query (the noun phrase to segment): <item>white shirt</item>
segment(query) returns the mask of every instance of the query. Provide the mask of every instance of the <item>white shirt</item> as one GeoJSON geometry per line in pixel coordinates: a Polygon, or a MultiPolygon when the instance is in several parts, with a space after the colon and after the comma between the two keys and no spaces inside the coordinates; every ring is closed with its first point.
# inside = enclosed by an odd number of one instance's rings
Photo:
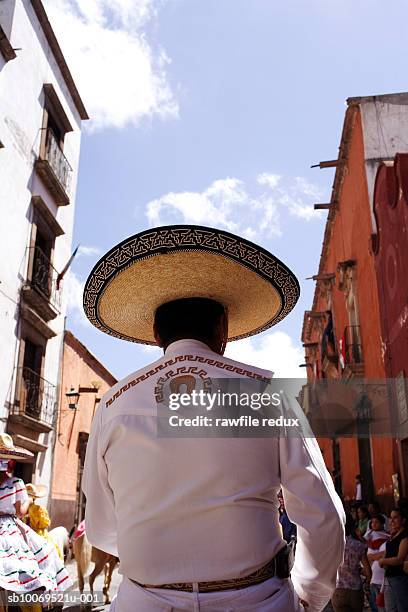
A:
{"type": "MultiPolygon", "coordinates": [[[[124,575],[141,583],[158,585],[166,583],[223,580],[248,575],[268,562],[284,544],[279,524],[277,492],[282,484],[288,516],[298,527],[298,544],[292,578],[297,594],[310,603],[309,612],[322,610],[335,588],[336,573],[344,555],[344,511],[314,438],[157,438],[156,433],[156,402],[154,392],[159,380],[197,366],[212,378],[256,376],[272,377],[270,372],[242,364],[214,353],[203,343],[193,340],[181,340],[170,345],[159,360],[119,382],[103,398],[94,420],[88,443],[83,479],[83,489],[87,499],[86,514],[86,533],[93,545],[120,558],[120,568],[124,575]]],[[[297,402],[293,400],[296,410],[304,416],[297,402]]]]}
{"type": "Polygon", "coordinates": [[[0,487],[0,512],[6,514],[15,514],[16,510],[15,505],[17,501],[24,503],[29,499],[23,479],[12,477],[7,477],[0,487]]]}
{"type": "MultiPolygon", "coordinates": [[[[372,569],[372,573],[371,584],[382,585],[384,579],[385,569],[381,568],[378,561],[373,561],[371,569],[372,569]]],[[[379,550],[368,549],[368,553],[375,553],[382,552],[386,551],[386,542],[380,546],[379,550]]]]}
{"type": "MultiPolygon", "coordinates": [[[[364,537],[368,544],[367,554],[376,554],[382,552],[386,550],[386,543],[381,544],[379,548],[372,548],[370,545],[370,540],[374,541],[380,539],[389,539],[390,535],[384,531],[379,531],[369,530],[364,537]]],[[[372,573],[371,584],[382,585],[384,577],[385,570],[379,566],[379,561],[373,561],[371,565],[372,573]]]]}

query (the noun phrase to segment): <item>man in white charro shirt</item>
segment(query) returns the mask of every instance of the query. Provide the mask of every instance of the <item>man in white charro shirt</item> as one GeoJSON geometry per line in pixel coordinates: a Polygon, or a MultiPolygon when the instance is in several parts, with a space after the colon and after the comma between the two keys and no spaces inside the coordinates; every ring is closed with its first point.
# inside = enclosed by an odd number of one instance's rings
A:
{"type": "Polygon", "coordinates": [[[174,226],[145,231],[116,246],[95,266],[87,282],[84,295],[85,313],[98,328],[120,338],[158,345],[165,350],[162,358],[117,383],[103,398],[95,417],[87,449],[83,487],[87,499],[86,514],[87,537],[94,546],[119,557],[123,580],[111,608],[115,612],[191,610],[214,612],[293,612],[305,605],[309,612],[322,610],[331,596],[344,547],[344,513],[315,439],[306,437],[238,438],[157,437],[157,391],[186,376],[204,380],[228,378],[271,379],[272,373],[222,357],[227,340],[254,334],[273,325],[290,311],[298,297],[298,284],[292,273],[270,253],[245,240],[222,231],[194,226],[174,226]],[[289,517],[299,528],[295,563],[290,578],[282,570],[282,552],[286,549],[279,523],[277,492],[282,486],[289,517]]]}

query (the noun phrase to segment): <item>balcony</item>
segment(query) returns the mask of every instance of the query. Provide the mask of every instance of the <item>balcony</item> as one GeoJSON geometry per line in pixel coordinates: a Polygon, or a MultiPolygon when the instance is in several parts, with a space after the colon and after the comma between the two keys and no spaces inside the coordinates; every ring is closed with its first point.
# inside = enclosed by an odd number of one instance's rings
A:
{"type": "Polygon", "coordinates": [[[356,325],[351,326],[347,326],[344,331],[343,337],[344,347],[344,364],[343,377],[348,378],[359,376],[363,376],[364,372],[364,365],[361,341],[360,326],[356,325]]]}
{"type": "Polygon", "coordinates": [[[68,193],[69,191],[72,169],[63,152],[51,128],[45,129],[45,144],[40,155],[35,164],[35,168],[53,197],[57,205],[68,205],[70,201],[68,193]]]}
{"type": "Polygon", "coordinates": [[[32,270],[28,275],[29,277],[22,287],[22,297],[23,301],[35,309],[42,317],[46,321],[53,319],[60,313],[61,305],[61,292],[57,286],[57,282],[58,274],[48,258],[39,247],[29,247],[32,254],[32,270]]]}
{"type": "Polygon", "coordinates": [[[57,398],[56,386],[45,380],[35,371],[27,367],[17,368],[17,388],[15,401],[11,408],[9,419],[12,424],[17,424],[38,432],[48,432],[53,428],[55,409],[57,398]]]}

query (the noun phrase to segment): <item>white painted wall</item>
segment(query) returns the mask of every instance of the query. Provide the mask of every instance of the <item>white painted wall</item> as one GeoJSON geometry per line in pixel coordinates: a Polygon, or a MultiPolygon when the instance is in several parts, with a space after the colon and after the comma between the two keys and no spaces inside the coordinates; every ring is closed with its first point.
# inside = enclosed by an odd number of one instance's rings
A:
{"type": "MultiPolygon", "coordinates": [[[[0,354],[0,431],[4,430],[8,413],[8,402],[14,401],[14,375],[17,358],[18,334],[18,314],[17,305],[21,283],[25,279],[32,214],[30,203],[32,195],[41,195],[66,233],[56,239],[53,265],[59,271],[63,268],[71,254],[75,196],[80,148],[80,119],[29,0],[0,0],[0,23],[5,30],[9,29],[9,36],[12,46],[22,48],[17,53],[17,58],[6,63],[0,58],[0,139],[5,146],[0,151],[0,354]],[[32,168],[39,151],[44,102],[43,87],[44,83],[52,83],[74,130],[65,136],[64,153],[73,169],[70,186],[70,205],[58,207],[32,168]]],[[[58,382],[58,372],[66,303],[64,298],[61,315],[49,323],[58,335],[47,342],[44,378],[56,386],[58,382]]],[[[49,485],[51,468],[52,436],[50,436],[48,449],[36,475],[37,481],[49,485]]]]}
{"type": "Polygon", "coordinates": [[[360,102],[363,130],[367,182],[370,202],[373,232],[377,232],[373,212],[373,203],[375,179],[380,161],[371,161],[380,158],[393,158],[396,153],[408,152],[408,93],[381,96],[376,99],[369,98],[360,102]]]}

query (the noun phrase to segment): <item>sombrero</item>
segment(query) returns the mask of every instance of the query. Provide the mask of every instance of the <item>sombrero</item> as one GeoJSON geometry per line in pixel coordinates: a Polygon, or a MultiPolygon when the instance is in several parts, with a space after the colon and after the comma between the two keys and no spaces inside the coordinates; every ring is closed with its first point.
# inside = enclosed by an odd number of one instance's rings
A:
{"type": "Polygon", "coordinates": [[[36,485],[32,483],[27,483],[26,486],[27,494],[31,497],[36,499],[45,497],[47,493],[47,486],[42,484],[40,484],[36,485]]]}
{"type": "Polygon", "coordinates": [[[15,446],[12,438],[9,434],[1,433],[0,436],[0,459],[15,459],[21,461],[26,461],[34,457],[33,453],[23,448],[15,446]]]}
{"type": "Polygon", "coordinates": [[[296,304],[300,293],[298,280],[283,262],[268,251],[245,239],[225,231],[206,227],[186,225],[160,227],[143,231],[124,240],[101,258],[90,273],[85,285],[83,302],[86,315],[93,325],[107,334],[126,340],[146,344],[155,344],[153,325],[155,311],[160,305],[178,299],[192,297],[213,298],[228,309],[229,340],[235,340],[256,334],[269,328],[285,318],[296,304]]]}

